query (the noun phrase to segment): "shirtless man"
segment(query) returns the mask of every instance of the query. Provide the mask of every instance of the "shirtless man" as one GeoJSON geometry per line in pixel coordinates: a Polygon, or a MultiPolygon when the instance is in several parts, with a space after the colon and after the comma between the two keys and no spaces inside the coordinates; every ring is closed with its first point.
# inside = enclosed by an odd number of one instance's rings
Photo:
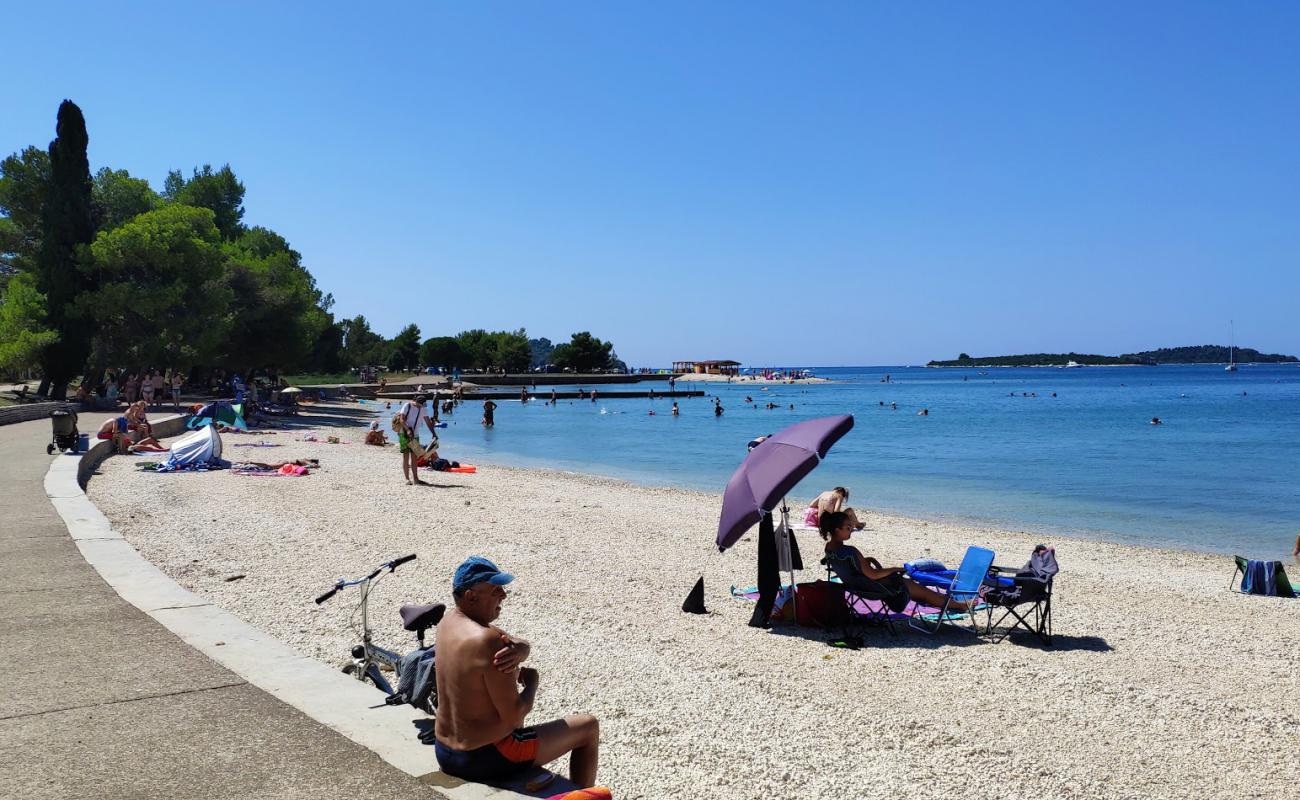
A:
{"type": "Polygon", "coordinates": [[[499,783],[571,752],[570,779],[582,788],[594,786],[598,759],[599,723],[591,714],[572,715],[540,725],[524,727],[524,719],[531,710],[538,690],[538,671],[519,665],[528,657],[531,646],[491,625],[499,616],[506,593],[504,587],[514,579],[483,557],[471,556],[457,568],[453,582],[454,609],[447,613],[437,628],[438,666],[436,674],[438,702],[435,726],[435,754],[444,772],[467,780],[499,783]]]}

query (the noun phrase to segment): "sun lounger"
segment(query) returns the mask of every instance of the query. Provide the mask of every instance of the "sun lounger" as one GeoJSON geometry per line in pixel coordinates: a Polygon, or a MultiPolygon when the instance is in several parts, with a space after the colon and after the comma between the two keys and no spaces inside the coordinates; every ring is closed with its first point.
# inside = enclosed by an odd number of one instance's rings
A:
{"type": "MultiPolygon", "coordinates": [[[[930,634],[936,633],[943,624],[953,622],[949,609],[952,602],[969,602],[977,599],[993,564],[995,556],[994,552],[985,548],[974,546],[968,548],[956,573],[948,584],[934,587],[946,593],[945,601],[936,616],[914,614],[909,620],[909,626],[930,634]]],[[[978,633],[973,613],[968,615],[972,628],[978,633]]]]}

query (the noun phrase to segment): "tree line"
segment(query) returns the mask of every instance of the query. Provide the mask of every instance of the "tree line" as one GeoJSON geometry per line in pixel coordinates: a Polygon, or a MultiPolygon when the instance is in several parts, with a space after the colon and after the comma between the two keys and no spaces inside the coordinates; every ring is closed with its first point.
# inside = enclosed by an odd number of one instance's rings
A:
{"type": "Polygon", "coordinates": [[[525,331],[466,330],[456,335],[422,339],[417,325],[408,325],[390,340],[374,332],[364,316],[335,319],[332,295],[322,292],[298,253],[276,231],[244,223],[244,187],[229,165],[170,172],[160,192],[126,171],[103,167],[92,175],[87,154],[88,135],[82,111],[68,99],[59,106],[55,138],[46,149],[30,146],[0,161],[0,371],[41,370],[41,394],[62,400],[72,378],[101,375],[106,368],[180,367],[188,370],[219,366],[246,372],[335,372],[366,365],[522,370],[543,362],[582,371],[618,366],[612,345],[583,332],[555,347],[546,339],[529,339],[525,331]]]}
{"type": "Polygon", "coordinates": [[[419,325],[409,324],[390,340],[374,333],[364,315],[340,322],[343,338],[342,359],[348,366],[383,365],[393,372],[431,366],[446,371],[471,369],[519,372],[548,366],[579,372],[626,368],[614,352],[612,343],[603,341],[586,331],[573,333],[569,342],[554,345],[547,338],[529,338],[525,329],[509,331],[466,330],[451,336],[440,336],[422,339],[419,325]]]}

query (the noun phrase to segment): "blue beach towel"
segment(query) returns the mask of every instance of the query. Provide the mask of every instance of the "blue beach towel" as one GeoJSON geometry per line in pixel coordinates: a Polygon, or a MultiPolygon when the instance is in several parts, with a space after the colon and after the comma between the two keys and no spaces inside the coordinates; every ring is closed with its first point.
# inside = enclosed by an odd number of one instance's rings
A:
{"type": "MultiPolygon", "coordinates": [[[[1283,568],[1280,561],[1267,561],[1251,559],[1246,563],[1241,588],[1242,593],[1257,595],[1295,597],[1294,591],[1283,592],[1279,585],[1279,573],[1283,568]]],[[[1290,589],[1288,581],[1287,588],[1290,589]]]]}

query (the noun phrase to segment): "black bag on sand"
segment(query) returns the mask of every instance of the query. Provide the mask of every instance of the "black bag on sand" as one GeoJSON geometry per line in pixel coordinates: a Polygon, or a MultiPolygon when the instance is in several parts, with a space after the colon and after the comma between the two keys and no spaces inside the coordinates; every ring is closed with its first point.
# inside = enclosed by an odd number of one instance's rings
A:
{"type": "Polygon", "coordinates": [[[682,611],[688,613],[699,614],[703,614],[707,613],[704,603],[704,594],[703,577],[701,576],[697,581],[693,588],[688,595],[682,606],[682,611]]]}

